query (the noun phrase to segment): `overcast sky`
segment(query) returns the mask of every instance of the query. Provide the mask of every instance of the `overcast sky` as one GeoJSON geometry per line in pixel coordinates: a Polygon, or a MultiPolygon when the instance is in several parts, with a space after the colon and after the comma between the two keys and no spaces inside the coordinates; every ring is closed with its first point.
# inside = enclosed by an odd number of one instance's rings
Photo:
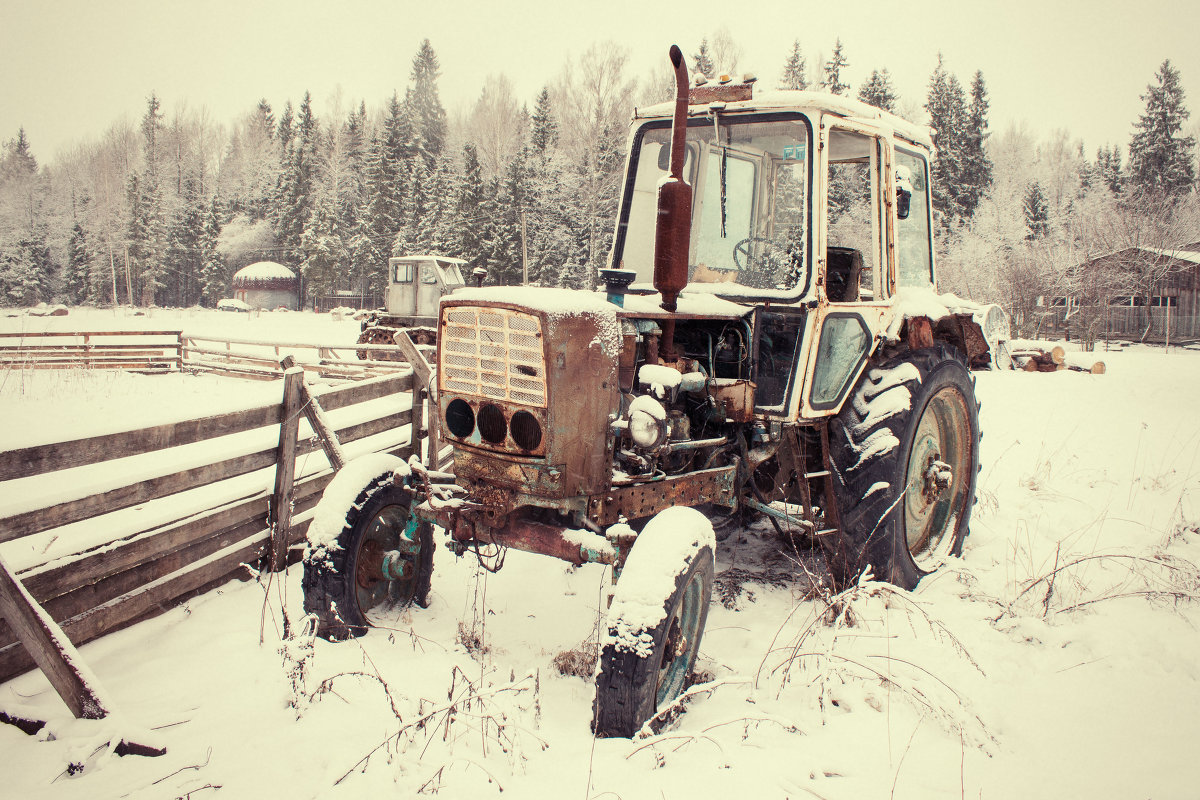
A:
{"type": "Polygon", "coordinates": [[[874,68],[888,67],[903,101],[922,103],[938,52],[966,87],[976,69],[982,69],[990,93],[992,130],[1023,124],[1039,137],[1062,127],[1085,142],[1089,158],[1106,142],[1127,146],[1132,126],[1144,104],[1139,99],[1165,57],[1181,71],[1193,125],[1200,121],[1200,4],[1193,2],[1090,0],[983,0],[948,2],[711,2],[705,0],[577,2],[526,0],[417,2],[202,0],[115,0],[36,3],[25,0],[0,0],[0,141],[9,141],[23,125],[40,162],[51,162],[59,149],[97,137],[116,120],[139,121],[151,92],[158,93],[168,117],[179,108],[206,109],[215,122],[228,123],[250,111],[262,96],[277,110],[310,90],[319,115],[340,85],[347,106],[362,99],[372,111],[408,83],[412,58],[423,38],[430,39],[441,61],[441,98],[450,111],[472,105],[489,74],[504,73],[530,108],[542,86],[556,78],[566,60],[607,39],[628,49],[630,77],[642,79],[675,42],[691,57],[703,38],[725,27],[744,51],[738,70],[751,70],[773,86],[797,37],[811,67],[841,37],[850,65],[845,75],[855,90],[874,68]]]}

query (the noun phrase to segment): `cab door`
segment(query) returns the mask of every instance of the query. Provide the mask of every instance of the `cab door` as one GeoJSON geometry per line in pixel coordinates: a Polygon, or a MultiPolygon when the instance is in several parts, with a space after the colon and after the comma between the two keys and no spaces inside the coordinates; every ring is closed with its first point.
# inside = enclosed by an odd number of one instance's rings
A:
{"type": "Polygon", "coordinates": [[[818,167],[823,179],[824,214],[818,214],[818,300],[813,316],[813,334],[805,367],[798,416],[813,420],[838,413],[894,315],[891,298],[896,282],[893,241],[895,192],[891,182],[893,153],[889,132],[837,117],[825,116],[821,123],[818,167]]]}

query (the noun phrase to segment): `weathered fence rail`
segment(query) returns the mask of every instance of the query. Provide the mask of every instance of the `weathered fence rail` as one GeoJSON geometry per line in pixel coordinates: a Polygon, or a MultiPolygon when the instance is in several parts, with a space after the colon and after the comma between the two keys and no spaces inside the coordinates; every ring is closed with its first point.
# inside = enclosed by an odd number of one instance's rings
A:
{"type": "Polygon", "coordinates": [[[0,368],[112,368],[117,369],[180,370],[183,359],[183,337],[181,331],[177,331],[0,332],[0,368]]]}
{"type": "Polygon", "coordinates": [[[199,369],[232,376],[263,380],[276,380],[283,376],[278,362],[282,354],[289,353],[296,357],[296,363],[307,371],[324,377],[354,379],[394,373],[409,368],[401,362],[388,360],[360,360],[355,356],[344,358],[339,353],[376,352],[391,356],[400,352],[395,345],[330,343],[289,343],[241,338],[206,336],[188,334],[182,337],[182,357],[188,369],[199,369]]]}
{"type": "MultiPolygon", "coordinates": [[[[279,520],[279,497],[286,498],[286,547],[302,542],[316,504],[333,473],[311,428],[306,425],[288,440],[287,428],[300,414],[292,398],[280,403],[70,441],[43,444],[0,452],[0,540],[21,551],[14,560],[22,583],[77,645],[141,618],[163,612],[173,601],[240,572],[244,564],[259,564],[271,554],[272,520],[279,520]],[[281,462],[295,470],[281,484],[281,462]],[[125,483],[119,476],[135,474],[142,479],[125,483]],[[51,553],[49,559],[29,555],[51,553]]],[[[375,451],[407,456],[419,451],[422,426],[412,372],[407,370],[314,393],[349,456],[375,451]]],[[[33,667],[33,662],[8,625],[0,620],[0,682],[33,667]]]]}

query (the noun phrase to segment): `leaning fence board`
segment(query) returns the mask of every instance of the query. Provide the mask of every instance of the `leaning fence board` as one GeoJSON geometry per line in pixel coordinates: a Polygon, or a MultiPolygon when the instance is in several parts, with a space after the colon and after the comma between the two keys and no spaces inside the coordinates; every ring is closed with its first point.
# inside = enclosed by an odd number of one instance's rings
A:
{"type": "Polygon", "coordinates": [[[85,669],[77,651],[44,612],[12,572],[4,560],[0,557],[0,614],[17,633],[21,644],[33,661],[37,664],[76,718],[101,719],[109,713],[110,703],[96,688],[90,685],[84,674],[85,669]]]}
{"type": "MultiPolygon", "coordinates": [[[[256,562],[262,554],[270,532],[264,531],[223,549],[198,562],[194,563],[96,607],[62,621],[60,626],[74,644],[80,645],[152,611],[159,610],[172,600],[231,574],[243,564],[256,562]]],[[[33,666],[33,662],[17,642],[0,649],[0,676],[12,676],[33,666]]]]}

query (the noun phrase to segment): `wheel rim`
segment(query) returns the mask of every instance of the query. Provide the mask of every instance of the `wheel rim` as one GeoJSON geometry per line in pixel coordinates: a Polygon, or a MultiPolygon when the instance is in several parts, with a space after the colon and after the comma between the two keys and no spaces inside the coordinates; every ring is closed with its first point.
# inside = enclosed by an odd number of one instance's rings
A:
{"type": "Polygon", "coordinates": [[[381,508],[366,526],[360,539],[354,574],[355,596],[361,616],[368,624],[375,625],[399,602],[406,600],[411,594],[415,579],[415,559],[404,558],[408,569],[407,577],[399,580],[387,579],[384,574],[384,559],[386,554],[397,550],[409,519],[408,509],[400,505],[388,505],[381,508]]]}
{"type": "Polygon", "coordinates": [[[699,637],[704,594],[702,575],[697,570],[691,577],[683,591],[680,602],[671,620],[663,645],[663,654],[657,676],[656,707],[661,706],[679,694],[694,661],[699,637]]]}
{"type": "Polygon", "coordinates": [[[962,516],[969,491],[972,437],[970,420],[965,397],[954,387],[947,386],[935,393],[924,408],[916,430],[907,466],[904,505],[905,536],[908,549],[917,566],[927,571],[935,567],[949,555],[955,540],[955,531],[962,516]]]}

